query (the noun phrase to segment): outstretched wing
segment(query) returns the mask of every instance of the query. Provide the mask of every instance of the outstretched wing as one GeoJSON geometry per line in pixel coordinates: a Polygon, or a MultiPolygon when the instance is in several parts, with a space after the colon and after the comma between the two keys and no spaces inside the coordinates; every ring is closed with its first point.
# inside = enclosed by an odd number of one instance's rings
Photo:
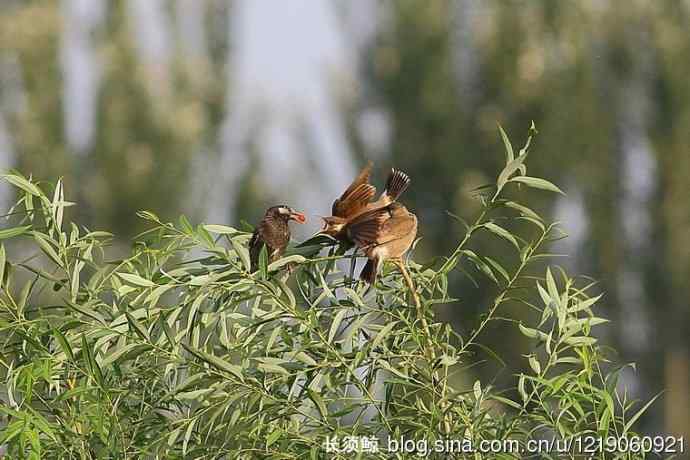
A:
{"type": "Polygon", "coordinates": [[[345,218],[353,216],[361,212],[376,194],[376,189],[373,185],[369,184],[370,174],[371,174],[372,162],[369,162],[362,170],[340,197],[334,201],[332,208],[332,216],[341,217],[345,218]]]}
{"type": "Polygon", "coordinates": [[[346,231],[349,239],[354,242],[359,246],[363,248],[376,244],[380,238],[382,229],[386,221],[390,219],[391,215],[387,207],[372,210],[361,214],[352,220],[346,227],[346,231]]]}

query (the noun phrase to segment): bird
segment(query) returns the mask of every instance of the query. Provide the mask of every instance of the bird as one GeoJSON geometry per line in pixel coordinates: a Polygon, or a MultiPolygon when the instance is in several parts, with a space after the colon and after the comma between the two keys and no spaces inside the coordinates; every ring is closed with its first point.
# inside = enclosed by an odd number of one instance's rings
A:
{"type": "Polygon", "coordinates": [[[269,263],[278,259],[285,251],[291,237],[289,225],[289,221],[295,221],[301,224],[306,223],[306,217],[304,213],[296,211],[287,205],[271,206],[267,209],[264,216],[257,226],[253,233],[249,243],[251,272],[258,270],[259,256],[264,245],[266,246],[269,263]]]}
{"type": "MultiPolygon", "coordinates": [[[[347,238],[361,248],[368,259],[360,274],[360,279],[374,285],[380,268],[386,260],[392,260],[403,272],[402,257],[409,249],[416,238],[418,222],[417,217],[401,203],[395,201],[387,205],[364,213],[355,218],[344,227],[347,238]]],[[[403,273],[407,278],[409,274],[403,273]]]]}
{"type": "Polygon", "coordinates": [[[384,191],[376,201],[370,201],[376,195],[376,188],[369,183],[372,165],[370,161],[339,198],[335,200],[332,206],[332,216],[323,217],[324,225],[320,233],[328,235],[342,242],[353,242],[348,238],[346,229],[349,222],[364,214],[387,206],[396,201],[409,185],[410,177],[402,171],[397,169],[392,169],[387,180],[384,191]]]}

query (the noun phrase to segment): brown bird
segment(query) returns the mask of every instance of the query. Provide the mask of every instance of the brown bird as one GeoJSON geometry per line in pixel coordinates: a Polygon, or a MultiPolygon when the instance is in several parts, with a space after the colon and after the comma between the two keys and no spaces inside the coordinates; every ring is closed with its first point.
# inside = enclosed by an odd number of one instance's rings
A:
{"type": "MultiPolygon", "coordinates": [[[[384,261],[389,260],[394,261],[403,271],[402,256],[406,253],[413,243],[417,233],[417,218],[413,213],[409,212],[405,206],[397,202],[393,202],[388,205],[362,214],[345,226],[345,232],[349,240],[353,242],[363,250],[368,260],[360,274],[360,279],[374,285],[378,273],[384,261]]],[[[402,274],[408,276],[406,272],[402,274]]]]}
{"type": "Polygon", "coordinates": [[[321,232],[333,237],[341,241],[352,241],[347,237],[346,226],[360,215],[382,208],[396,201],[409,185],[411,179],[401,170],[392,169],[383,192],[375,202],[370,201],[376,193],[376,189],[369,181],[372,165],[370,161],[352,183],[339,198],[334,201],[332,208],[332,216],[323,217],[324,225],[321,232]]]}
{"type": "Polygon", "coordinates": [[[255,272],[258,268],[259,257],[263,246],[266,246],[269,263],[278,259],[284,252],[289,242],[291,235],[288,223],[292,220],[302,224],[306,222],[306,218],[304,214],[284,205],[269,207],[264,216],[256,228],[249,243],[251,268],[251,272],[255,272]]]}

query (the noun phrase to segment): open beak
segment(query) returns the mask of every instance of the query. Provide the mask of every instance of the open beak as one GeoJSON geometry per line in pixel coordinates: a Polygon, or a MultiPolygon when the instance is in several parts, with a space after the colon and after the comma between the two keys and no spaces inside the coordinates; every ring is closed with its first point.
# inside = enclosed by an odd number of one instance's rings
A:
{"type": "Polygon", "coordinates": [[[289,215],[290,219],[295,221],[303,225],[306,221],[306,215],[300,212],[294,211],[289,215]]]}

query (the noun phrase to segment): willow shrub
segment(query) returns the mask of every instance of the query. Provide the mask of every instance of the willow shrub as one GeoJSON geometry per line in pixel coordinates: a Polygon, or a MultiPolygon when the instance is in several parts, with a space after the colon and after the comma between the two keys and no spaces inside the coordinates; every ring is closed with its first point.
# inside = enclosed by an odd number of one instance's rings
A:
{"type": "MultiPolygon", "coordinates": [[[[548,243],[562,235],[532,209],[509,198],[518,187],[560,192],[551,182],[525,174],[529,142],[516,155],[503,131],[507,162],[492,187],[484,188],[481,211],[452,254],[424,266],[410,260],[406,263],[420,299],[417,305],[397,267],[387,265],[376,290],[350,279],[345,251],[323,250],[330,242],[316,237],[278,261],[249,274],[248,232],[222,225],[192,225],[183,217],[175,224],[161,221],[153,212],[139,213],[152,227],[136,239],[127,258],[112,260],[111,234],[62,221],[67,206],[61,182],[47,188],[15,173],[4,176],[17,190],[19,199],[8,215],[9,227],[0,232],[5,244],[0,249],[0,381],[0,447],[13,458],[354,458],[351,452],[325,452],[327,440],[378,439],[378,451],[369,445],[360,458],[391,458],[386,439],[436,440],[516,440],[566,438],[573,436],[629,435],[642,409],[617,389],[617,370],[609,363],[590,330],[605,321],[592,312],[599,297],[589,297],[590,288],[558,270],[544,269],[548,243]],[[533,353],[525,357],[525,374],[515,375],[514,388],[498,388],[478,380],[470,388],[457,386],[454,374],[470,375],[477,348],[490,349],[492,344],[482,342],[482,334],[506,303],[517,303],[534,312],[534,323],[506,322],[501,327],[515,327],[534,342],[533,353]],[[454,270],[480,273],[496,284],[496,293],[474,331],[463,337],[435,319],[434,306],[455,301],[448,289],[448,274],[454,270]],[[495,260],[468,249],[475,238],[498,238],[515,247],[517,264],[495,260]],[[522,233],[507,228],[520,220],[522,233]],[[5,247],[17,253],[11,261],[5,247]]],[[[488,454],[484,458],[521,458],[521,454],[488,454]]]]}

